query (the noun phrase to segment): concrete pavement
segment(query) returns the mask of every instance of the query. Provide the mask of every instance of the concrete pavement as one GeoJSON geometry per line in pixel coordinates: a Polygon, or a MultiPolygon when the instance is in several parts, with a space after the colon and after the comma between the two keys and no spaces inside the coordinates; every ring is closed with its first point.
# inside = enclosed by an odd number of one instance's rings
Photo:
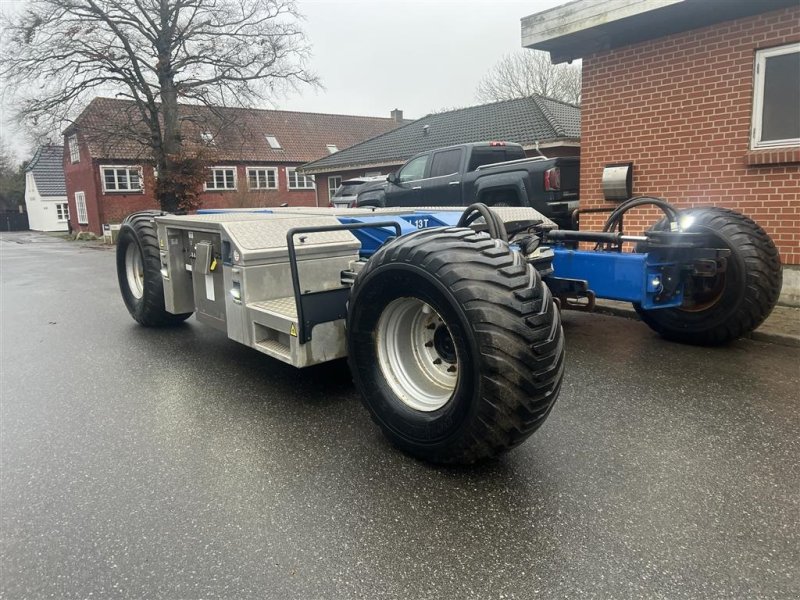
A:
{"type": "MultiPolygon", "coordinates": [[[[800,308],[778,305],[773,310],[765,322],[748,336],[752,339],[787,346],[800,347],[800,308]]],[[[630,303],[607,300],[597,300],[596,313],[607,314],[638,320],[638,316],[630,303]]]]}
{"type": "Polygon", "coordinates": [[[113,253],[84,244],[60,242],[19,244],[0,235],[1,326],[0,343],[0,598],[415,598],[797,598],[800,594],[800,474],[799,349],[743,339],[725,348],[695,348],[664,342],[639,322],[602,315],[564,312],[568,364],[561,396],[547,422],[528,442],[502,458],[468,469],[435,468],[402,455],[386,442],[361,406],[343,362],[300,372],[241,346],[193,320],[173,330],[146,330],[131,321],[117,292],[113,253]]]}

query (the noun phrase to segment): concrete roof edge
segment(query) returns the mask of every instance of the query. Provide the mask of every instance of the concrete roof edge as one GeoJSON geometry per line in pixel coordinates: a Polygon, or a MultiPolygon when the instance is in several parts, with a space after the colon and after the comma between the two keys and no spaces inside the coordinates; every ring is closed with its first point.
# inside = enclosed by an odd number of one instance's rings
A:
{"type": "Polygon", "coordinates": [[[528,46],[611,22],[652,11],[659,8],[683,2],[686,0],[575,0],[564,5],[521,18],[522,36],[522,46],[528,46]]]}

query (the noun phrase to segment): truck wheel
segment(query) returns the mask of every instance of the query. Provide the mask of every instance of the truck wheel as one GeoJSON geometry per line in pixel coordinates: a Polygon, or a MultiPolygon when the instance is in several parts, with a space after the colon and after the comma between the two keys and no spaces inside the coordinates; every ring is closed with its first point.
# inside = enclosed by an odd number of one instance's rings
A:
{"type": "Polygon", "coordinates": [[[354,381],[371,416],[394,444],[414,456],[437,463],[470,463],[505,452],[525,440],[545,421],[558,395],[564,368],[564,340],[558,310],[537,272],[504,242],[465,228],[428,229],[402,237],[382,247],[371,259],[356,279],[348,304],[348,355],[354,381]]]}
{"type": "MultiPolygon", "coordinates": [[[[755,330],[767,317],[775,305],[781,291],[782,277],[779,253],[773,241],[759,225],[743,215],[724,208],[708,207],[681,211],[681,218],[692,219],[687,230],[714,232],[721,246],[730,249],[726,271],[710,280],[698,277],[693,283],[690,294],[681,308],[645,310],[636,303],[634,307],[644,322],[664,338],[679,342],[698,345],[722,345],[755,330]]],[[[663,229],[667,226],[664,219],[655,225],[653,229],[663,229]]]]}
{"type": "Polygon", "coordinates": [[[153,211],[144,211],[127,216],[119,231],[116,254],[117,271],[120,290],[125,304],[132,317],[142,325],[153,327],[175,325],[187,319],[193,313],[173,314],[166,311],[164,298],[163,281],[160,271],[161,265],[156,229],[152,218],[163,213],[153,211]]]}

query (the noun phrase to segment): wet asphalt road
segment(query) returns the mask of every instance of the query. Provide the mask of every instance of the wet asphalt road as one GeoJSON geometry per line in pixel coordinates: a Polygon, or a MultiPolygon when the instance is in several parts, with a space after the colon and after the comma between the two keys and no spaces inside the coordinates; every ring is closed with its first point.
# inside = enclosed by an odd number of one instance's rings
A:
{"type": "Polygon", "coordinates": [[[359,403],[343,363],[300,372],[240,346],[194,321],[170,332],[140,329],[128,316],[116,290],[113,252],[60,241],[16,243],[22,236],[0,236],[2,291],[2,419],[0,426],[0,598],[431,598],[797,598],[800,592],[800,350],[745,340],[714,351],[661,342],[641,324],[613,317],[567,313],[568,371],[559,403],[542,429],[520,448],[501,459],[471,469],[438,469],[404,456],[386,443],[359,403]]]}

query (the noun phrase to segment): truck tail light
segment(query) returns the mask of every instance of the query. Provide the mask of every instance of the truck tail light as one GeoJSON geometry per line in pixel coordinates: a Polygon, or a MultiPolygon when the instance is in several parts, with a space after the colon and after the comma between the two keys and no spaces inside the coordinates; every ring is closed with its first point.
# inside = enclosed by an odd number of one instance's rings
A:
{"type": "Polygon", "coordinates": [[[491,141],[489,144],[490,147],[501,147],[506,145],[506,143],[502,141],[491,141]]]}
{"type": "Polygon", "coordinates": [[[561,186],[560,177],[560,167],[555,167],[550,169],[549,169],[544,172],[544,187],[545,191],[556,191],[560,190],[561,186]]]}

